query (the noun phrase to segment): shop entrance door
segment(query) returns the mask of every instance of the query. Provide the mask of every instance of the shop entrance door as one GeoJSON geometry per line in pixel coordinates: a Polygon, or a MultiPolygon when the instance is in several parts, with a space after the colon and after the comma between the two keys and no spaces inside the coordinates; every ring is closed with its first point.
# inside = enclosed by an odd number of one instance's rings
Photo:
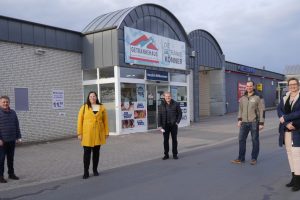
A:
{"type": "Polygon", "coordinates": [[[148,85],[147,86],[147,105],[148,123],[148,130],[152,129],[156,129],[158,126],[158,122],[157,118],[158,114],[158,107],[161,103],[161,101],[163,98],[163,94],[165,91],[169,91],[169,87],[167,86],[148,85]]]}

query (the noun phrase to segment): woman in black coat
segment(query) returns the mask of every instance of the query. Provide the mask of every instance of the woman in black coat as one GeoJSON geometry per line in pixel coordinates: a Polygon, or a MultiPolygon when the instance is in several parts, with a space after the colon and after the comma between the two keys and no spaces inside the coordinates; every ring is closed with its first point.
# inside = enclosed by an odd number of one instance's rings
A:
{"type": "Polygon", "coordinates": [[[292,191],[296,191],[300,190],[300,107],[299,88],[300,90],[299,84],[299,80],[295,78],[290,78],[288,81],[289,92],[281,99],[280,103],[277,108],[278,116],[280,121],[279,130],[279,146],[285,145],[287,153],[289,164],[292,174],[292,179],[289,183],[285,185],[288,187],[292,187],[292,191]]]}

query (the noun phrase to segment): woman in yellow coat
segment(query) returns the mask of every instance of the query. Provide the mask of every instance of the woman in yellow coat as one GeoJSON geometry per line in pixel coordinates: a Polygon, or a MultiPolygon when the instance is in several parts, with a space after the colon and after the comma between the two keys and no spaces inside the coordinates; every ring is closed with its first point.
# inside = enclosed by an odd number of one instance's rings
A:
{"type": "Polygon", "coordinates": [[[80,140],[84,150],[83,160],[84,166],[84,172],[83,179],[87,179],[89,176],[89,168],[91,156],[91,152],[93,155],[93,172],[94,176],[99,176],[98,170],[98,166],[100,150],[100,146],[106,143],[106,139],[107,139],[109,135],[108,122],[108,116],[104,105],[100,104],[96,92],[92,91],[88,95],[86,102],[80,109],[78,116],[78,120],[77,131],[78,139],[80,140]]]}

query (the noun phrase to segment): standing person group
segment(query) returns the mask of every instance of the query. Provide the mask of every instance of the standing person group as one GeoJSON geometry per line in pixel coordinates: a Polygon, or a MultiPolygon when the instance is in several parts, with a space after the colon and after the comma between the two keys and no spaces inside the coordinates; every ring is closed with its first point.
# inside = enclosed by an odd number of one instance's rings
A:
{"type": "Polygon", "coordinates": [[[289,90],[286,95],[282,97],[280,103],[277,108],[277,111],[280,123],[279,128],[279,146],[285,145],[286,150],[289,164],[292,175],[292,180],[285,186],[292,187],[292,191],[296,191],[300,190],[300,102],[299,95],[300,89],[299,84],[299,80],[295,78],[291,78],[287,81],[289,90]]]}
{"type": "Polygon", "coordinates": [[[164,99],[161,104],[159,108],[158,117],[158,126],[163,133],[164,140],[163,145],[164,143],[164,155],[163,160],[169,159],[169,137],[171,133],[172,143],[172,147],[173,159],[178,159],[178,148],[177,150],[178,143],[177,139],[178,125],[180,122],[182,116],[182,112],[179,103],[178,103],[171,98],[171,93],[169,92],[165,92],[164,95],[164,99]]]}
{"type": "Polygon", "coordinates": [[[86,102],[80,109],[78,116],[78,121],[77,132],[78,138],[81,142],[84,151],[83,158],[84,170],[83,179],[89,178],[89,170],[91,155],[92,153],[93,168],[93,172],[94,176],[99,176],[98,167],[100,152],[100,147],[106,143],[106,139],[108,138],[109,134],[108,121],[108,117],[107,112],[104,106],[98,101],[97,93],[93,91],[88,94],[86,102]]]}
{"type": "Polygon", "coordinates": [[[11,109],[10,108],[10,100],[8,96],[1,96],[0,99],[0,183],[6,183],[7,181],[4,177],[4,172],[5,158],[7,158],[8,176],[9,179],[17,180],[20,178],[15,175],[14,166],[14,155],[16,142],[19,143],[21,142],[21,135],[20,131],[18,118],[15,111],[11,109]]]}
{"type": "Polygon", "coordinates": [[[238,122],[237,126],[240,128],[239,133],[239,154],[237,159],[230,161],[236,164],[240,164],[245,162],[246,142],[249,132],[251,132],[252,142],[252,149],[250,165],[256,165],[260,146],[259,139],[259,131],[264,128],[265,112],[265,107],[263,98],[253,89],[255,85],[253,81],[247,81],[246,86],[246,90],[245,94],[241,98],[239,104],[238,118],[238,122]]]}

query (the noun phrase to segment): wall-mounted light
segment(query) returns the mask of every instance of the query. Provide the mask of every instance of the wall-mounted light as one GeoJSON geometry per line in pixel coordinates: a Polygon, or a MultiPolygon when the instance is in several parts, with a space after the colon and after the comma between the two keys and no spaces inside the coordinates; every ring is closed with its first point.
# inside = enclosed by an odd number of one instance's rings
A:
{"type": "Polygon", "coordinates": [[[35,54],[38,55],[44,55],[46,52],[46,50],[42,49],[35,49],[35,54]]]}
{"type": "Polygon", "coordinates": [[[190,57],[196,57],[196,51],[192,51],[190,57]]]}

